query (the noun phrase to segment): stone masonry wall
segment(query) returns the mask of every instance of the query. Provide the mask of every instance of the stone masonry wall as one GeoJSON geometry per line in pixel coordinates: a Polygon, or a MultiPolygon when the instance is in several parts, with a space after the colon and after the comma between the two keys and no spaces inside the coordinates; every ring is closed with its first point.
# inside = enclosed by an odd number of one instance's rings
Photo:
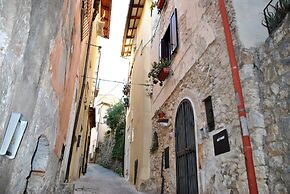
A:
{"type": "Polygon", "coordinates": [[[260,80],[259,85],[262,103],[262,107],[264,114],[266,134],[267,134],[264,142],[267,159],[266,163],[268,167],[268,171],[267,184],[268,184],[270,193],[290,193],[290,143],[290,127],[290,94],[289,96],[290,89],[290,19],[289,14],[284,21],[284,24],[270,37],[269,37],[264,45],[258,48],[257,55],[256,72],[257,70],[260,80]]]}
{"type": "Polygon", "coordinates": [[[289,193],[289,169],[290,163],[289,158],[290,154],[289,147],[289,127],[290,121],[289,112],[290,108],[289,103],[289,85],[290,81],[289,54],[290,37],[289,24],[289,16],[284,20],[284,24],[274,33],[270,36],[264,44],[257,48],[246,49],[238,46],[238,40],[236,43],[236,54],[238,57],[240,68],[240,73],[243,89],[250,133],[253,150],[253,155],[257,180],[260,193],[289,193]]]}
{"type": "MultiPolygon", "coordinates": [[[[248,189],[244,157],[242,149],[241,135],[234,93],[228,56],[217,1],[194,1],[194,11],[178,2],[169,1],[161,17],[170,15],[174,7],[177,7],[178,25],[179,47],[171,65],[175,73],[169,76],[161,89],[159,85],[154,86],[153,101],[153,107],[164,101],[161,107],[156,109],[164,111],[169,120],[169,127],[161,127],[157,122],[157,114],[152,118],[153,124],[153,129],[158,133],[159,146],[158,150],[151,154],[151,179],[144,183],[144,190],[154,193],[161,192],[161,155],[165,148],[169,146],[170,158],[170,168],[164,170],[165,183],[164,186],[165,193],[176,193],[175,124],[175,118],[177,109],[181,101],[185,98],[189,99],[192,103],[194,112],[196,144],[198,171],[199,193],[248,193],[248,189]],[[215,157],[212,136],[223,129],[227,129],[229,136],[230,147],[231,151],[215,157]],[[215,121],[216,129],[206,135],[209,135],[203,139],[200,129],[206,127],[206,120],[205,109],[203,101],[207,96],[212,96],[215,121]],[[191,28],[192,20],[191,14],[198,14],[200,21],[191,28]],[[189,67],[188,71],[182,76],[182,72],[189,67]],[[170,93],[168,98],[163,94],[170,93]],[[173,86],[173,92],[169,92],[173,86]]],[[[156,56],[159,40],[153,40],[152,55],[156,56]]],[[[166,19],[161,19],[161,34],[167,28],[166,19]]]]}

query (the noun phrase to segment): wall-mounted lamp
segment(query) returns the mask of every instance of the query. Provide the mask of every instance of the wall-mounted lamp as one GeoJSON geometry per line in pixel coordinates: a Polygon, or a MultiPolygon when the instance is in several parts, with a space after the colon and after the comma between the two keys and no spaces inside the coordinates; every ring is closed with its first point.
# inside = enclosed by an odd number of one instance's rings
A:
{"type": "Polygon", "coordinates": [[[162,111],[161,110],[158,114],[158,118],[157,122],[162,126],[164,127],[168,126],[169,120],[170,119],[166,118],[165,113],[162,111]]]}

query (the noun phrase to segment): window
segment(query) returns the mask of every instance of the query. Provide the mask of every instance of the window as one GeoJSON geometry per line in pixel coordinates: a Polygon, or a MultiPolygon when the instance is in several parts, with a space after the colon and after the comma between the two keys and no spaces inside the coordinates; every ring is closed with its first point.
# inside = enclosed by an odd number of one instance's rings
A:
{"type": "Polygon", "coordinates": [[[166,149],[165,147],[164,154],[164,167],[165,169],[169,168],[169,147],[167,147],[166,149]]]}
{"type": "Polygon", "coordinates": [[[81,135],[78,135],[77,142],[77,147],[80,147],[81,135]]]}
{"type": "Polygon", "coordinates": [[[208,97],[204,100],[205,107],[206,113],[206,114],[208,129],[209,132],[214,130],[215,129],[214,116],[213,112],[212,101],[211,96],[210,96],[208,97]]]}
{"type": "Polygon", "coordinates": [[[171,60],[173,56],[174,52],[175,53],[178,46],[178,42],[177,23],[177,9],[175,9],[170,19],[170,23],[163,37],[160,42],[160,51],[159,56],[161,61],[161,59],[166,59],[171,60]]]}
{"type": "Polygon", "coordinates": [[[138,160],[135,160],[134,167],[134,184],[135,186],[137,182],[138,170],[138,160]]]}

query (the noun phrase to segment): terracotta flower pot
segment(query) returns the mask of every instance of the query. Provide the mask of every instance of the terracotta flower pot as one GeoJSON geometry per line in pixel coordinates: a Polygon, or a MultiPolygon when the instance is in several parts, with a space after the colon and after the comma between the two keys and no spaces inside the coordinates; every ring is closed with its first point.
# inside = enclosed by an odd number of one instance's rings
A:
{"type": "Polygon", "coordinates": [[[169,67],[166,67],[162,68],[162,69],[159,74],[158,78],[160,81],[164,81],[168,76],[170,72],[170,68],[169,67]]]}
{"type": "Polygon", "coordinates": [[[162,111],[161,110],[158,114],[159,119],[161,119],[165,118],[165,113],[162,111]]]}
{"type": "Polygon", "coordinates": [[[162,10],[163,7],[165,3],[165,0],[159,0],[157,4],[157,8],[160,10],[162,10]]]}

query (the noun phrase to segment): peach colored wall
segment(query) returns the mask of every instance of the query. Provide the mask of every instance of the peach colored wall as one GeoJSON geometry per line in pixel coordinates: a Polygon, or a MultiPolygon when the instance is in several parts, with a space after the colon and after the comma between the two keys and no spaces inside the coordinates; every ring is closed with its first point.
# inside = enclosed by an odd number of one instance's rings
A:
{"type": "Polygon", "coordinates": [[[136,36],[134,44],[136,45],[136,52],[132,54],[132,59],[131,63],[132,73],[129,78],[133,84],[131,84],[129,113],[127,117],[126,136],[125,151],[126,149],[125,166],[126,177],[132,184],[134,181],[134,162],[138,159],[138,171],[136,187],[140,190],[140,186],[150,177],[150,150],[152,133],[151,114],[151,98],[148,94],[146,86],[135,84],[138,83],[146,83],[148,76],[147,76],[151,66],[150,59],[150,44],[145,45],[150,39],[152,35],[150,25],[151,27],[151,21],[150,12],[151,1],[146,1],[143,10],[143,12],[138,24],[136,36]]]}
{"type": "Polygon", "coordinates": [[[63,9],[64,24],[69,30],[69,14],[67,14],[69,6],[73,6],[74,12],[74,16],[73,27],[70,36],[70,40],[67,40],[67,37],[63,37],[65,32],[59,31],[52,51],[50,57],[52,76],[52,83],[53,87],[57,94],[60,99],[59,108],[60,109],[59,116],[59,128],[55,147],[55,151],[58,156],[60,156],[62,146],[65,142],[68,128],[69,124],[70,114],[73,103],[73,97],[75,94],[75,83],[76,79],[81,79],[80,73],[83,66],[84,57],[86,46],[85,44],[81,43],[80,36],[80,1],[78,0],[74,5],[70,5],[71,2],[65,1],[65,5],[63,9]],[[63,52],[66,48],[66,41],[71,41],[71,46],[69,49],[68,53],[63,52]],[[65,73],[62,75],[60,71],[61,65],[65,65],[65,73]],[[67,64],[61,64],[63,58],[69,58],[66,60],[67,64]],[[64,55],[67,54],[67,56],[64,55]]]}

